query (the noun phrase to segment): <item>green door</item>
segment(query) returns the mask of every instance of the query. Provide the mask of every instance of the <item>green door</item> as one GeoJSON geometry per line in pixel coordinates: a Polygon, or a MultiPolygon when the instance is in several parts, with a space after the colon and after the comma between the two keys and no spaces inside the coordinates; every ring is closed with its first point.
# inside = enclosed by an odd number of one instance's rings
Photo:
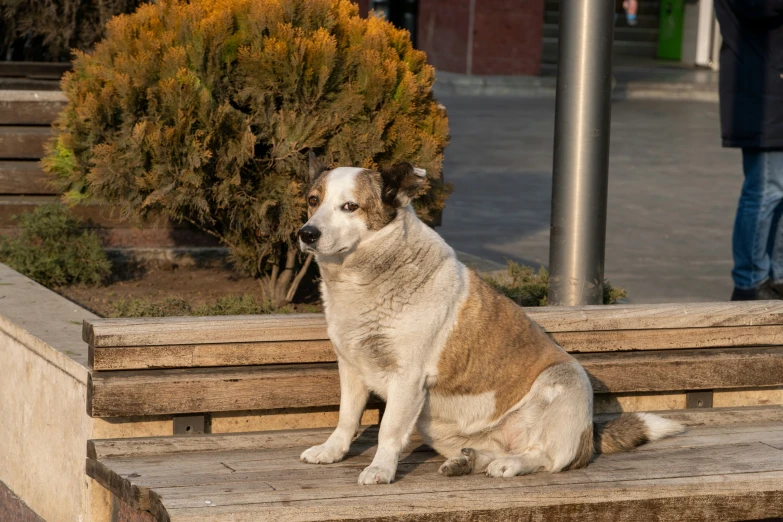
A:
{"type": "Polygon", "coordinates": [[[684,0],[661,0],[659,28],[658,53],[658,57],[664,59],[681,60],[683,32],[684,10],[684,0]]]}

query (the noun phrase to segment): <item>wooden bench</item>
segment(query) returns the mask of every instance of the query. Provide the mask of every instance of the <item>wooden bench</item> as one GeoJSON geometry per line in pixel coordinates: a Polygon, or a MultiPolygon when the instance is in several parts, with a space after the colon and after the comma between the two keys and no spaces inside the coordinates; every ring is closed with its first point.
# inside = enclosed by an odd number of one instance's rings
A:
{"type": "MultiPolygon", "coordinates": [[[[648,445],[635,452],[600,457],[586,469],[555,475],[540,474],[501,481],[478,476],[449,479],[436,474],[441,458],[415,442],[402,460],[396,484],[372,489],[355,485],[359,471],[370,462],[376,437],[372,427],[361,435],[349,459],[335,466],[311,466],[297,462],[300,451],[325,439],[329,429],[91,441],[88,450],[87,473],[131,506],[150,512],[154,520],[256,520],[512,518],[558,520],[751,520],[783,516],[783,407],[711,408],[713,394],[747,390],[763,396],[757,403],[775,403],[783,382],[783,302],[769,302],[528,309],[528,313],[587,368],[597,395],[622,394],[686,393],[688,409],[661,412],[692,427],[686,435],[648,445]]],[[[321,314],[277,316],[98,320],[83,324],[92,373],[88,386],[88,412],[95,417],[150,416],[290,408],[337,407],[340,383],[321,314]]]]}

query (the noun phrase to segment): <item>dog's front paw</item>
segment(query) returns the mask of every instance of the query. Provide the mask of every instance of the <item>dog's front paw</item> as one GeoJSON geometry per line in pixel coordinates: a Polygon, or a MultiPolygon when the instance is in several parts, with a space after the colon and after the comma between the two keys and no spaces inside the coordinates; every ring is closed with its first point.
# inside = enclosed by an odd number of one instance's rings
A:
{"type": "Polygon", "coordinates": [[[341,461],[342,460],[346,452],[334,446],[326,443],[309,448],[302,453],[300,457],[300,461],[313,464],[328,464],[341,461]]]}
{"type": "Polygon", "coordinates": [[[385,484],[389,484],[394,480],[395,474],[394,470],[379,466],[373,466],[371,465],[364,469],[359,478],[358,483],[362,485],[385,484]]]}

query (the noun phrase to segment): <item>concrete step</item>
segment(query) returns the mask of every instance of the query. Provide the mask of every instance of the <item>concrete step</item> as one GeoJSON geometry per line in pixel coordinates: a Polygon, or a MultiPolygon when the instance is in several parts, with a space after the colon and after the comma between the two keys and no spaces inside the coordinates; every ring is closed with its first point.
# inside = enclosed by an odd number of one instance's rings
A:
{"type": "MultiPolygon", "coordinates": [[[[658,29],[659,25],[659,16],[657,15],[641,15],[637,17],[638,24],[633,28],[639,28],[658,29]]],[[[545,12],[545,24],[559,24],[560,15],[558,11],[545,12]]],[[[617,22],[616,27],[629,27],[626,22],[624,16],[619,16],[617,22]]]]}
{"type": "MultiPolygon", "coordinates": [[[[629,55],[638,57],[653,58],[657,56],[657,42],[641,41],[616,41],[614,43],[614,53],[620,55],[629,55]]],[[[558,43],[557,38],[543,38],[542,63],[557,63],[558,55],[558,43]]]]}
{"type": "MultiPolygon", "coordinates": [[[[615,41],[653,42],[658,42],[658,29],[631,27],[617,27],[615,30],[615,41]]],[[[555,24],[545,24],[543,34],[545,38],[558,38],[559,34],[559,26],[555,24]]]]}

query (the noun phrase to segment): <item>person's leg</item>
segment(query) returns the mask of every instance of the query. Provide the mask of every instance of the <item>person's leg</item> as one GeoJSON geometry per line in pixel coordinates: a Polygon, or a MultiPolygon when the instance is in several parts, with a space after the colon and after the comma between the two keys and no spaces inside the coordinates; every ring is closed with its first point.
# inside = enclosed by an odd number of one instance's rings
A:
{"type": "Polygon", "coordinates": [[[735,265],[732,274],[735,285],[735,292],[731,299],[755,299],[772,296],[757,295],[770,277],[771,263],[768,247],[769,239],[776,208],[783,199],[783,176],[775,176],[770,153],[761,151],[743,150],[743,166],[745,178],[738,206],[733,235],[733,252],[735,265]]]}
{"type": "MultiPolygon", "coordinates": [[[[778,204],[773,215],[768,243],[768,253],[770,260],[770,276],[773,286],[777,289],[779,288],[783,290],[783,220],[780,219],[783,215],[783,197],[778,204]]],[[[770,173],[769,177],[774,180],[775,186],[782,187],[778,190],[783,191],[783,151],[770,151],[765,153],[767,156],[767,162],[770,173]]]]}

